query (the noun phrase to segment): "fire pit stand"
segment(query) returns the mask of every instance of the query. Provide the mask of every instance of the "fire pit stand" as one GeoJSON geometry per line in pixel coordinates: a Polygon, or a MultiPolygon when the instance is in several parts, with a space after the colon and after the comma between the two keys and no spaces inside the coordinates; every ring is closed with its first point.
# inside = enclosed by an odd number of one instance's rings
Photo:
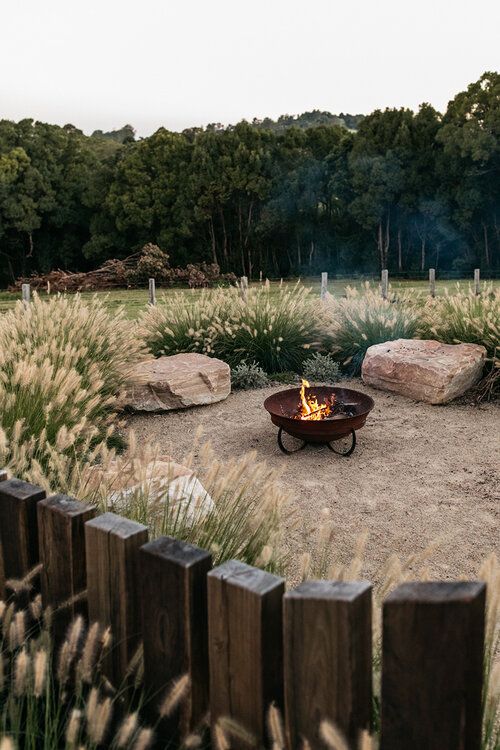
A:
{"type": "MultiPolygon", "coordinates": [[[[337,450],[333,444],[336,441],[321,443],[327,446],[330,450],[338,455],[346,457],[352,454],[356,446],[356,434],[353,428],[350,433],[351,439],[351,443],[345,451],[337,450]]],[[[283,427],[280,427],[278,431],[277,441],[280,449],[284,454],[290,455],[303,449],[310,441],[303,440],[301,445],[297,448],[290,450],[285,447],[282,441],[282,435],[284,431],[286,432],[283,427]]]]}
{"type": "Polygon", "coordinates": [[[300,395],[300,388],[293,388],[281,391],[270,396],[264,401],[264,406],[269,413],[272,421],[279,429],[277,438],[279,447],[282,452],[289,455],[303,449],[309,443],[323,444],[336,454],[344,457],[351,456],[356,446],[356,431],[365,425],[367,416],[374,406],[373,400],[365,394],[351,389],[321,386],[311,389],[320,401],[326,401],[335,395],[336,407],[328,417],[318,420],[296,418],[300,395]],[[301,441],[301,445],[294,449],[287,448],[283,442],[283,432],[301,441]],[[336,442],[343,440],[342,448],[335,447],[336,442]]]}

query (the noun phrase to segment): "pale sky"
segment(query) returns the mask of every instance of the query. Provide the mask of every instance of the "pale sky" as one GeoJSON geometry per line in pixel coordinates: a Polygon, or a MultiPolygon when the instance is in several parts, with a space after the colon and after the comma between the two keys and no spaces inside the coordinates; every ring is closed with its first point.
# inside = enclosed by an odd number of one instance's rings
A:
{"type": "Polygon", "coordinates": [[[408,106],[414,109],[426,100],[442,111],[451,97],[487,70],[500,70],[500,0],[308,0],[79,0],[0,0],[0,118],[15,119],[29,117],[61,125],[70,122],[88,133],[97,128],[109,130],[130,122],[142,137],[162,126],[175,130],[211,122],[235,123],[239,120],[319,109],[334,112],[367,113],[376,108],[408,106]]]}

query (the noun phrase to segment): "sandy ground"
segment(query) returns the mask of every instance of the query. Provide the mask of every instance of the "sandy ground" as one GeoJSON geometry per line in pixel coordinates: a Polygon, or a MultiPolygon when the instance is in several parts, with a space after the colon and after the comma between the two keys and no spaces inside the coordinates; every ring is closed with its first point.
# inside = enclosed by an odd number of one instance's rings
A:
{"type": "Polygon", "coordinates": [[[222,403],[160,415],[134,416],[128,420],[141,439],[159,443],[162,449],[180,459],[190,450],[197,427],[201,424],[218,457],[236,456],[252,450],[273,466],[284,469],[281,482],[292,494],[292,503],[301,522],[296,528],[287,529],[287,544],[294,557],[314,546],[317,536],[312,530],[317,523],[322,508],[329,507],[333,520],[333,552],[343,562],[350,560],[357,539],[363,530],[369,531],[363,575],[374,580],[378,578],[377,572],[392,552],[403,558],[425,549],[430,542],[440,541],[429,562],[430,575],[443,578],[475,575],[482,560],[492,551],[500,555],[500,406],[490,404],[478,408],[457,402],[444,406],[432,406],[371,389],[356,381],[343,381],[343,385],[369,393],[375,399],[375,407],[363,429],[358,432],[358,444],[352,456],[347,459],[333,454],[324,446],[309,446],[293,456],[283,456],[276,443],[277,429],[262,406],[264,398],[284,386],[235,393],[222,403]]]}

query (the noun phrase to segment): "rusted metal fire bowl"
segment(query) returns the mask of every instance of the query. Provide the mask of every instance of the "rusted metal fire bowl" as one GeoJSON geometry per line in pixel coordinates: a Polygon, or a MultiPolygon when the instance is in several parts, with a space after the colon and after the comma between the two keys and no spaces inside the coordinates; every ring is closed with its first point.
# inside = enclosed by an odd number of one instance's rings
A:
{"type": "Polygon", "coordinates": [[[333,393],[339,408],[338,412],[327,418],[320,420],[311,420],[295,419],[292,415],[296,413],[300,399],[300,388],[293,388],[281,391],[270,396],[264,401],[264,406],[271,416],[272,422],[279,427],[278,442],[280,449],[285,453],[292,453],[303,448],[308,443],[326,444],[333,452],[346,456],[352,453],[356,444],[356,436],[355,431],[364,426],[368,415],[375,405],[371,397],[356,390],[338,387],[322,386],[320,387],[311,387],[310,391],[316,395],[319,402],[327,402],[333,393]],[[303,442],[301,446],[292,450],[285,447],[282,440],[283,431],[303,442]],[[342,440],[340,449],[331,444],[342,440]]]}

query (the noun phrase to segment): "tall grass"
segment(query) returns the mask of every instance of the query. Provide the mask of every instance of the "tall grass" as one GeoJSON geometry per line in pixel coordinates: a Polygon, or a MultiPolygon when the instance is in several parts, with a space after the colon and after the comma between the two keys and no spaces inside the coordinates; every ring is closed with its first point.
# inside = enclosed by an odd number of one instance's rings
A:
{"type": "Polygon", "coordinates": [[[420,315],[417,306],[408,296],[384,300],[378,291],[367,285],[360,291],[347,287],[346,297],[337,299],[328,294],[325,301],[325,307],[328,317],[328,333],[331,339],[331,351],[348,372],[355,375],[359,374],[366,351],[372,345],[400,338],[414,338],[419,331],[420,315]]]}
{"type": "Polygon", "coordinates": [[[60,453],[81,452],[93,442],[109,436],[112,410],[129,368],[145,351],[120,312],[110,317],[101,301],[84,303],[78,295],[71,298],[57,296],[42,302],[36,294],[28,306],[19,301],[14,309],[0,317],[0,453],[15,473],[21,474],[29,469],[29,464],[23,464],[22,457],[38,463],[49,470],[52,450],[60,453]]]}
{"type": "Polygon", "coordinates": [[[423,333],[428,337],[432,337],[449,344],[466,343],[475,343],[484,346],[487,350],[489,356],[493,357],[496,348],[500,346],[500,289],[485,287],[481,295],[476,295],[471,291],[465,292],[459,288],[456,293],[446,295],[431,301],[424,307],[422,319],[423,323],[423,333]]]}
{"type": "Polygon", "coordinates": [[[267,372],[300,371],[303,362],[309,355],[309,350],[318,345],[322,334],[322,312],[317,300],[313,300],[309,290],[297,285],[293,289],[283,288],[276,294],[270,294],[268,286],[248,290],[247,297],[243,299],[239,290],[234,288],[201,293],[194,304],[186,304],[185,295],[169,296],[159,305],[146,311],[140,321],[141,334],[155,356],[175,354],[181,352],[198,352],[223,359],[233,367],[243,361],[257,364],[267,372]]]}

